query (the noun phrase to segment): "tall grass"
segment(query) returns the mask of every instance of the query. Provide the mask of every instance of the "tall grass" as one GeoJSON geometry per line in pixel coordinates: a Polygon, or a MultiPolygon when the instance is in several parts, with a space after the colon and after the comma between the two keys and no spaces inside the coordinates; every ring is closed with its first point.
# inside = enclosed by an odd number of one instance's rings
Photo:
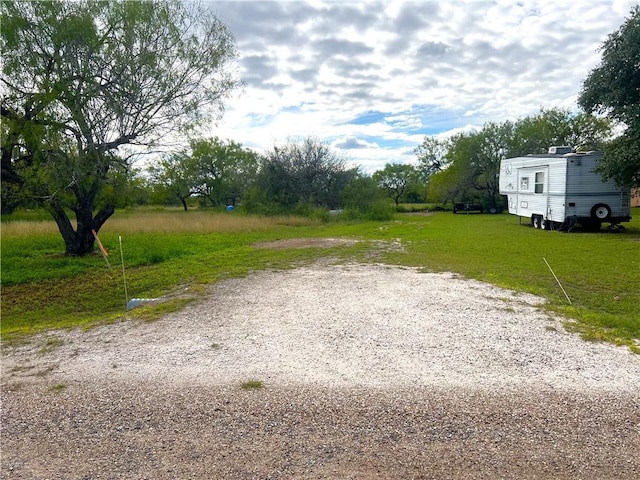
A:
{"type": "MultiPolygon", "coordinates": [[[[141,213],[117,212],[104,226],[101,232],[115,232],[119,234],[152,233],[173,233],[178,234],[187,233],[240,232],[265,231],[280,226],[303,226],[318,225],[319,221],[303,217],[293,216],[266,217],[225,213],[194,211],[161,212],[145,211],[141,213]]],[[[2,235],[8,238],[21,238],[53,234],[58,232],[56,224],[53,220],[17,220],[1,222],[2,235]]],[[[75,229],[75,221],[71,221],[75,229]]]]}
{"type": "Polygon", "coordinates": [[[33,236],[54,234],[58,231],[55,223],[51,220],[27,221],[29,220],[15,220],[17,221],[5,222],[0,223],[0,230],[2,237],[10,239],[31,237],[33,236]]]}
{"type": "Polygon", "coordinates": [[[235,213],[225,213],[193,211],[174,213],[157,213],[151,212],[129,215],[120,215],[116,214],[104,225],[103,232],[117,232],[122,234],[133,233],[173,233],[177,234],[190,233],[219,233],[236,232],[240,233],[271,230],[281,226],[303,226],[318,225],[319,221],[297,216],[285,216],[269,217],[250,215],[242,215],[235,213]]]}

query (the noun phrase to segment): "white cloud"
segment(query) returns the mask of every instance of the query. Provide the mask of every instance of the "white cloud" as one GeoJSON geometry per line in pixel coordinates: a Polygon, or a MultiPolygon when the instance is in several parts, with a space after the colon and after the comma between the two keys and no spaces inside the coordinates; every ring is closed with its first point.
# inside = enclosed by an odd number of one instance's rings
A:
{"type": "Polygon", "coordinates": [[[226,103],[226,114],[210,134],[232,139],[258,151],[290,138],[312,135],[342,146],[351,145],[349,156],[366,170],[389,163],[412,161],[411,152],[426,134],[437,135],[460,131],[491,121],[498,122],[537,113],[541,107],[576,108],[575,101],[588,72],[601,61],[598,49],[607,36],[621,25],[636,0],[592,0],[586,3],[569,0],[364,1],[218,1],[210,4],[236,36],[241,74],[247,85],[244,92],[226,103]],[[380,112],[379,118],[353,123],[368,112],[380,112]]]}
{"type": "Polygon", "coordinates": [[[345,150],[360,149],[375,149],[379,148],[378,144],[374,142],[372,143],[365,140],[359,139],[354,136],[345,136],[332,142],[331,145],[333,148],[345,150]]]}

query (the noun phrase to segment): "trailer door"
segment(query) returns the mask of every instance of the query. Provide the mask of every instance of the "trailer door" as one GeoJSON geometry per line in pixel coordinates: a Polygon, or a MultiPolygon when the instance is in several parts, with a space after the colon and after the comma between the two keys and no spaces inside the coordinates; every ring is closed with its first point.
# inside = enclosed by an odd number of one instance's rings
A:
{"type": "Polygon", "coordinates": [[[548,166],[543,165],[539,166],[522,168],[518,169],[518,214],[522,216],[529,217],[533,215],[541,215],[546,218],[549,210],[548,187],[548,166]]]}

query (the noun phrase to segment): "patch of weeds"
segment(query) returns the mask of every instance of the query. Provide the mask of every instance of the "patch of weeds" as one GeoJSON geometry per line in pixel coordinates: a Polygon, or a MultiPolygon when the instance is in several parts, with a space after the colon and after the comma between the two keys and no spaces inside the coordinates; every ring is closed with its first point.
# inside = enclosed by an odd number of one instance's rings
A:
{"type": "Polygon", "coordinates": [[[189,294],[199,295],[203,295],[207,293],[207,290],[205,286],[201,284],[196,284],[189,286],[187,290],[189,294]]]}
{"type": "Polygon", "coordinates": [[[54,393],[58,393],[65,389],[66,387],[66,385],[62,383],[59,383],[49,387],[49,391],[54,393]]]}
{"type": "Polygon", "coordinates": [[[244,390],[256,390],[264,388],[264,384],[261,380],[257,380],[253,379],[242,383],[240,387],[244,390]]]}
{"type": "Polygon", "coordinates": [[[126,313],[131,317],[148,322],[150,322],[158,320],[167,314],[179,311],[194,301],[194,298],[176,298],[171,300],[158,303],[150,303],[147,305],[139,306],[126,313]]]}
{"type": "Polygon", "coordinates": [[[38,352],[42,355],[50,352],[54,350],[64,344],[64,341],[60,338],[56,336],[49,336],[44,339],[43,344],[38,352]]]}
{"type": "Polygon", "coordinates": [[[215,342],[211,344],[211,348],[215,350],[219,350],[221,347],[221,345],[217,343],[215,343],[215,342]]]}
{"type": "Polygon", "coordinates": [[[557,328],[556,327],[551,325],[547,325],[546,327],[545,325],[545,330],[552,332],[557,332],[557,328]]]}
{"type": "Polygon", "coordinates": [[[634,340],[621,337],[617,335],[610,329],[600,328],[587,324],[579,322],[567,322],[564,327],[570,332],[575,333],[579,333],[582,339],[586,341],[597,342],[607,342],[619,346],[627,346],[633,354],[640,354],[640,349],[634,340]]]}

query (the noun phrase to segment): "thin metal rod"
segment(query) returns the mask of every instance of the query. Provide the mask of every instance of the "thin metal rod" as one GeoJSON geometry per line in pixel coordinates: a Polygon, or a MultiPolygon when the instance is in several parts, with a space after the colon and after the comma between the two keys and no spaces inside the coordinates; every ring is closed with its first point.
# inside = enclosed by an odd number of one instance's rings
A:
{"type": "Polygon", "coordinates": [[[109,261],[108,258],[108,253],[99,238],[96,231],[92,230],[93,235],[95,239],[98,243],[99,249],[109,269],[110,270],[111,270],[111,266],[109,261]]]}
{"type": "Polygon", "coordinates": [[[123,252],[122,243],[122,238],[123,237],[119,236],[119,241],[121,258],[122,268],[122,273],[124,286],[125,296],[125,311],[128,307],[128,301],[129,303],[128,297],[127,286],[125,272],[125,268],[123,252]]]}
{"type": "Polygon", "coordinates": [[[572,303],[568,295],[551,267],[547,261],[543,256],[543,259],[558,284],[563,292],[569,304],[572,305],[572,303]]]}

